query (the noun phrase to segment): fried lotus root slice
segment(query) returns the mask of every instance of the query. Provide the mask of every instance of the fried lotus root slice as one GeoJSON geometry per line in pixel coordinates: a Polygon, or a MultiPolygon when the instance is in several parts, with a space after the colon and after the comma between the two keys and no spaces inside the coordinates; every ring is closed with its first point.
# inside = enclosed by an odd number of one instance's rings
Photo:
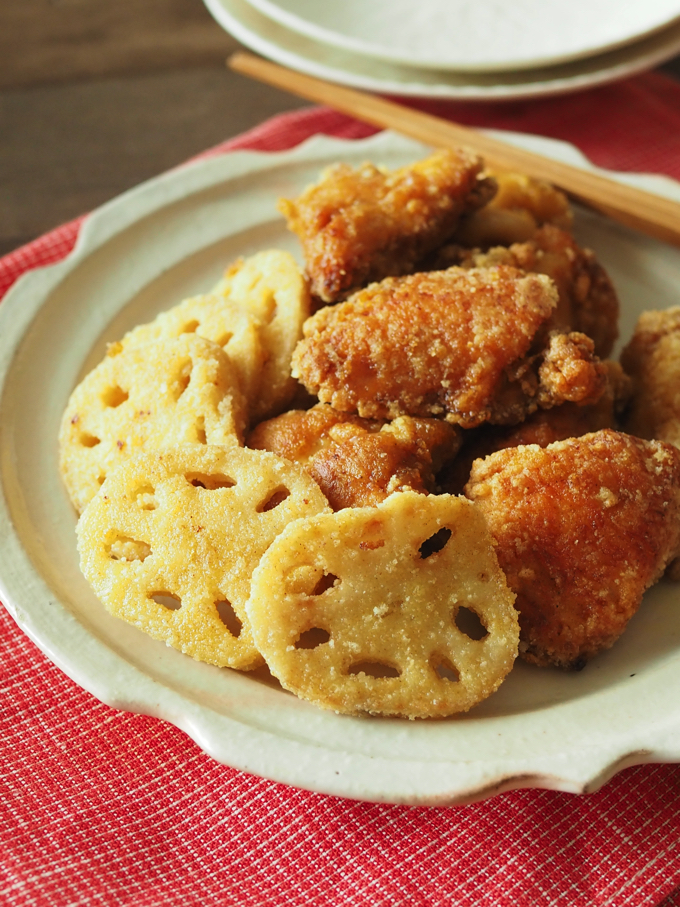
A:
{"type": "Polygon", "coordinates": [[[542,449],[535,444],[502,450],[474,463],[465,493],[482,511],[495,538],[498,560],[517,596],[521,633],[520,651],[525,660],[540,665],[579,668],[591,657],[614,644],[639,606],[645,590],[657,580],[678,549],[680,530],[680,451],[668,444],[644,441],[609,429],[559,442],[542,449]]]}
{"type": "Polygon", "coordinates": [[[517,653],[518,625],[512,595],[494,554],[492,540],[479,513],[463,498],[423,495],[404,490],[375,507],[352,509],[291,524],[269,550],[254,573],[251,596],[247,606],[257,646],[283,687],[324,708],[347,714],[367,713],[415,718],[441,717],[468,710],[496,690],[513,665],[517,653]]]}
{"type": "Polygon", "coordinates": [[[123,349],[158,340],[176,338],[186,334],[194,334],[212,341],[222,347],[231,360],[248,407],[252,407],[257,398],[264,360],[264,351],[261,336],[261,327],[257,318],[230,300],[219,294],[203,294],[186,299],[178,305],[162,313],[152,322],[136,327],[126,334],[121,343],[123,349]]]}
{"type": "Polygon", "coordinates": [[[336,302],[369,282],[413,272],[421,259],[447,240],[455,229],[462,214],[483,204],[495,190],[495,182],[481,177],[482,161],[464,150],[445,149],[411,165],[392,171],[367,163],[356,169],[342,163],[326,170],[318,183],[308,188],[295,200],[282,199],[279,204],[291,230],[297,234],[301,242],[313,294],[326,303],[336,302]]]}
{"type": "Polygon", "coordinates": [[[262,664],[245,610],[253,570],[266,549],[290,521],[329,510],[323,495],[305,472],[270,453],[242,449],[179,447],[169,450],[146,453],[130,459],[112,473],[81,516],[77,529],[81,570],[108,611],[154,637],[200,661],[247,670],[262,664]]]}
{"type": "Polygon", "coordinates": [[[292,255],[282,250],[265,250],[245,259],[240,259],[227,269],[222,279],[213,290],[251,315],[259,321],[264,358],[257,394],[251,405],[251,424],[282,412],[292,399],[298,386],[291,376],[290,364],[293,351],[302,334],[302,328],[311,311],[311,299],[306,280],[292,255]]]}
{"type": "Polygon", "coordinates": [[[182,444],[237,446],[241,443],[245,420],[245,405],[231,361],[217,344],[192,335],[125,348],[114,343],[105,359],[74,389],[64,413],[59,434],[61,474],[74,506],[80,512],[97,492],[110,471],[131,453],[182,444]]]}

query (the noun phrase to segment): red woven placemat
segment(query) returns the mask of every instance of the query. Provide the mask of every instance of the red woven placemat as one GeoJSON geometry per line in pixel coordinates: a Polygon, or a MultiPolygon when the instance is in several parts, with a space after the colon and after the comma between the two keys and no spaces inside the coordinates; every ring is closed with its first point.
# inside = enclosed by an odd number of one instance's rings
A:
{"type": "MultiPolygon", "coordinates": [[[[409,808],[361,803],[304,792],[235,771],[213,761],[179,730],[159,720],[116,711],[96,701],[53,666],[21,632],[4,610],[0,610],[1,683],[0,716],[0,903],[4,907],[101,905],[278,907],[285,905],[440,905],[444,907],[553,907],[643,907],[680,905],[673,892],[680,883],[680,766],[641,766],[624,771],[594,794],[579,796],[536,790],[508,792],[484,803],[452,808],[409,808]]],[[[680,85],[658,74],[647,74],[626,82],[567,97],[501,105],[424,102],[418,106],[469,124],[532,132],[572,141],[597,164],[615,169],[659,172],[680,178],[680,85]]],[[[220,154],[235,148],[284,149],[317,132],[357,139],[374,130],[332,111],[316,108],[281,116],[205,154],[220,154]]],[[[25,270],[60,260],[74,245],[80,220],[66,225],[0,260],[0,296],[25,270]]]]}

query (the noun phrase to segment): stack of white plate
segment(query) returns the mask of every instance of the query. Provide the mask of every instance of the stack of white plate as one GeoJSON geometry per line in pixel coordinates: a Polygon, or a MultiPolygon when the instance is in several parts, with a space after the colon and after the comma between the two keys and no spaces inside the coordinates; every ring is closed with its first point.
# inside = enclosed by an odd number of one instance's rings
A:
{"type": "Polygon", "coordinates": [[[562,93],[609,82],[656,66],[680,52],[680,0],[419,0],[203,0],[216,20],[245,46],[288,67],[338,83],[382,93],[466,100],[504,100],[562,93]]]}

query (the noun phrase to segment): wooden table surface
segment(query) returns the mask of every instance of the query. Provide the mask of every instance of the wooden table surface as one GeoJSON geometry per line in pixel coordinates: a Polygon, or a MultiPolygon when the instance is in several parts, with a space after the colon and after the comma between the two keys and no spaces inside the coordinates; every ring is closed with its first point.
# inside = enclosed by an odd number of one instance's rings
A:
{"type": "MultiPolygon", "coordinates": [[[[199,0],[4,0],[0,4],[0,255],[89,210],[121,192],[250,127],[279,112],[307,106],[306,102],[227,71],[223,61],[239,46],[212,18],[199,0]]],[[[663,68],[680,79],[679,57],[663,68]]]]}

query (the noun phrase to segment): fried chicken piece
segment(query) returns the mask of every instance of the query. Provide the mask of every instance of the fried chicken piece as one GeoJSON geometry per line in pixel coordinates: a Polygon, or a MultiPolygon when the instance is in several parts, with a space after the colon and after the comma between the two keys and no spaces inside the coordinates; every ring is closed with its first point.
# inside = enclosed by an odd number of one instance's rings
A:
{"type": "Polygon", "coordinates": [[[424,493],[435,491],[435,475],[443,465],[455,456],[460,443],[460,432],[453,426],[440,420],[400,417],[390,423],[365,419],[339,412],[324,404],[320,404],[307,411],[291,411],[257,426],[247,439],[247,446],[271,451],[303,465],[319,485],[334,510],[378,504],[393,492],[407,488],[424,493]]]}
{"type": "Polygon", "coordinates": [[[642,438],[664,440],[680,448],[680,307],[674,307],[667,310],[645,312],[640,316],[631,339],[621,354],[621,363],[633,380],[633,392],[630,406],[624,418],[625,430],[642,438]]]}
{"type": "Polygon", "coordinates": [[[558,303],[553,315],[553,328],[562,331],[579,331],[592,338],[595,344],[595,352],[602,359],[610,354],[618,335],[619,301],[611,280],[591,250],[580,248],[569,233],[550,223],[537,229],[530,240],[505,247],[495,246],[486,252],[454,246],[444,247],[434,261],[434,267],[448,267],[454,265],[465,267],[487,267],[501,264],[510,265],[526,272],[545,274],[553,280],[558,290],[558,303]]]}
{"type": "Polygon", "coordinates": [[[420,260],[451,237],[463,213],[484,204],[495,190],[495,182],[481,175],[482,161],[464,150],[443,149],[423,160],[391,172],[368,163],[355,170],[345,163],[326,169],[319,183],[308,188],[295,200],[281,199],[278,206],[291,228],[301,241],[312,292],[326,303],[335,302],[370,282],[415,271],[420,260]]]}
{"type": "Polygon", "coordinates": [[[618,363],[608,359],[604,364],[607,374],[606,387],[601,397],[596,403],[585,405],[567,402],[546,410],[538,410],[518,425],[504,426],[486,424],[464,434],[460,453],[439,478],[442,491],[459,495],[469,479],[473,462],[499,450],[532,444],[545,447],[555,442],[578,437],[607,428],[617,429],[619,417],[630,395],[630,380],[618,363]]]}
{"type": "Polygon", "coordinates": [[[386,279],[359,292],[342,304],[320,310],[304,324],[304,337],[293,355],[293,374],[314,394],[337,409],[370,418],[394,418],[399,415],[440,416],[469,429],[486,421],[509,424],[518,422],[540,406],[546,408],[568,400],[585,403],[599,399],[607,382],[604,366],[593,356],[592,342],[582,334],[544,336],[558,296],[552,282],[543,275],[527,274],[506,266],[484,269],[454,269],[386,279]]]}
{"type": "Polygon", "coordinates": [[[590,657],[613,644],[639,606],[644,591],[659,578],[680,544],[680,452],[670,444],[644,441],[622,433],[606,430],[542,447],[534,445],[502,450],[474,463],[465,494],[481,508],[497,543],[496,552],[511,589],[516,593],[521,632],[520,653],[529,663],[581,668],[590,657]]]}
{"type": "Polygon", "coordinates": [[[463,218],[456,232],[456,241],[463,246],[485,248],[498,245],[507,246],[533,238],[538,228],[545,224],[552,224],[566,231],[571,231],[573,215],[568,199],[564,193],[550,184],[524,175],[512,173],[490,174],[496,181],[497,191],[488,203],[463,218]]]}

